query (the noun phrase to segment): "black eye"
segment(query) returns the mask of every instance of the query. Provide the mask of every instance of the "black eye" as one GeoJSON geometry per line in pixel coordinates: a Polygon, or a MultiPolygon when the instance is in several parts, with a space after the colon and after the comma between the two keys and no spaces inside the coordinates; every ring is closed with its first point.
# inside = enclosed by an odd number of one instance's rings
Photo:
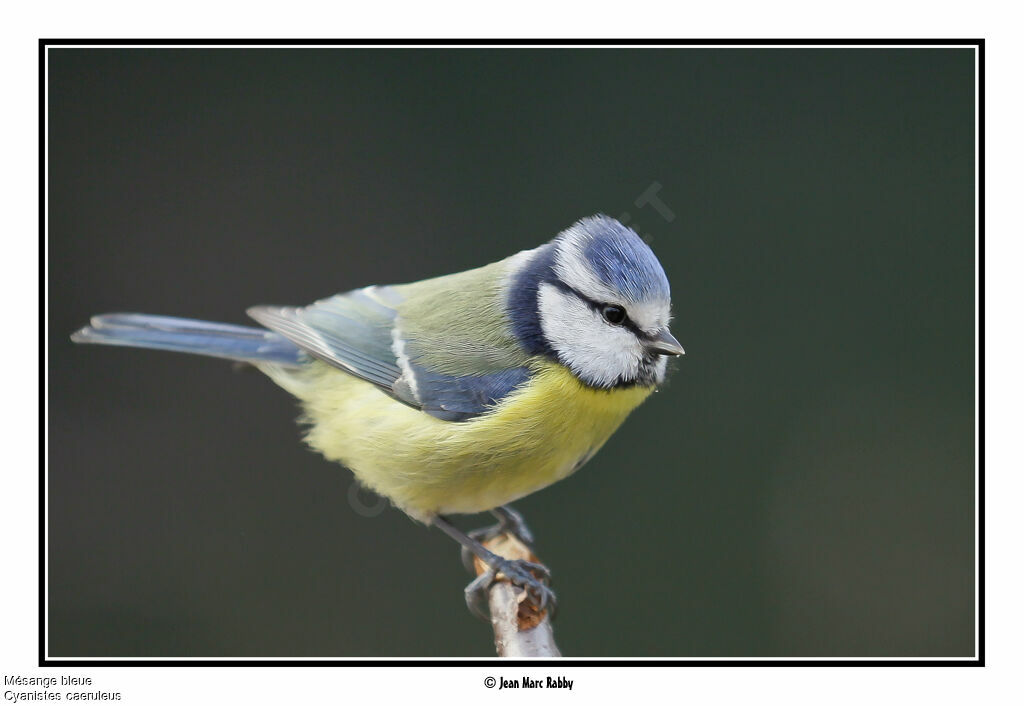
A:
{"type": "Polygon", "coordinates": [[[626,312],[622,307],[615,305],[606,305],[602,308],[601,313],[605,320],[612,324],[619,325],[626,319],[626,312]]]}

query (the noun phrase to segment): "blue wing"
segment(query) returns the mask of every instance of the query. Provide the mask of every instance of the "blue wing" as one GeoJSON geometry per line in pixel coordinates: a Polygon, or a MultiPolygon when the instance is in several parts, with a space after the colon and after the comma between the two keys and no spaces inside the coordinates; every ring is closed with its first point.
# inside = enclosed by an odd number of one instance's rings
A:
{"type": "Polygon", "coordinates": [[[248,309],[249,315],[263,325],[286,338],[310,355],[376,385],[397,400],[446,421],[466,421],[486,412],[530,377],[526,366],[483,371],[479,374],[453,375],[439,372],[407,356],[405,350],[416,348],[416,341],[404,339],[400,325],[398,309],[403,297],[394,288],[377,286],[353,291],[322,300],[304,308],[272,307],[262,306],[248,309]]]}
{"type": "Polygon", "coordinates": [[[415,364],[409,364],[414,373],[416,381],[415,396],[420,402],[420,408],[431,415],[447,421],[466,421],[482,414],[492,408],[502,399],[529,379],[530,371],[524,367],[509,369],[495,373],[457,376],[434,373],[415,364]]]}
{"type": "Polygon", "coordinates": [[[287,338],[311,355],[385,389],[391,389],[402,373],[392,349],[392,332],[396,311],[374,295],[374,287],[324,299],[304,308],[263,306],[250,308],[247,313],[259,323],[287,338]]]}

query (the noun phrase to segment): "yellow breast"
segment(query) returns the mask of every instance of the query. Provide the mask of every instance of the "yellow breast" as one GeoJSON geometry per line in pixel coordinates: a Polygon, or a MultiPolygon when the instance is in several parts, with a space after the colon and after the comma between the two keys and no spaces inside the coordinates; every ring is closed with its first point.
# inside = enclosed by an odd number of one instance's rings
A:
{"type": "Polygon", "coordinates": [[[563,366],[548,361],[538,362],[533,379],[501,402],[493,411],[463,423],[445,422],[393,400],[373,385],[319,362],[299,376],[269,366],[263,370],[302,401],[310,428],[306,441],[326,457],[348,466],[362,483],[389,499],[413,517],[426,521],[436,514],[481,512],[512,501],[557,481],[575,471],[599,449],[633,409],[649,395],[653,388],[626,388],[607,391],[585,387],[563,366]]]}

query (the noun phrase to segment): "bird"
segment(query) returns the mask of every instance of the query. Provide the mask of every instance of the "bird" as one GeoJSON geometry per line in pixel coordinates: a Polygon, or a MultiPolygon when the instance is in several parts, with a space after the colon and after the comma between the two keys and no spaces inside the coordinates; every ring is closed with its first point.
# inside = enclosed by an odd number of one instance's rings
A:
{"type": "Polygon", "coordinates": [[[415,520],[437,527],[461,544],[465,562],[479,557],[488,570],[466,588],[467,604],[480,615],[481,594],[499,573],[523,589],[539,609],[556,606],[548,569],[535,561],[504,559],[483,546],[486,539],[506,530],[532,546],[534,536],[510,503],[568,477],[588,462],[624,421],[665,379],[668,360],[685,352],[670,330],[671,300],[668,278],[653,251],[634,230],[604,213],[580,219],[544,244],[479,268],[405,284],[368,286],[328,297],[304,307],[254,306],[246,312],[260,327],[136,313],[101,314],[70,336],[73,342],[138,347],[213,356],[253,366],[299,400],[307,445],[351,470],[360,484],[385,498],[415,520]],[[449,517],[490,511],[498,520],[497,526],[466,534],[449,517]]]}

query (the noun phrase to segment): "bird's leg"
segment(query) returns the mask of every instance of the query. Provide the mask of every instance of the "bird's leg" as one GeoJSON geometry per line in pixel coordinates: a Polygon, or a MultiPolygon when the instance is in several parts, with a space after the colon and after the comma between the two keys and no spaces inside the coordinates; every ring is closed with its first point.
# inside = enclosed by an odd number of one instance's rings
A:
{"type": "MultiPolygon", "coordinates": [[[[509,505],[503,505],[489,511],[499,520],[498,524],[470,531],[468,536],[482,543],[486,542],[505,532],[514,536],[527,546],[532,546],[534,540],[532,532],[525,522],[521,514],[509,505]]],[[[463,564],[472,575],[476,573],[473,565],[474,555],[470,549],[463,546],[461,554],[463,564]]]]}
{"type": "MultiPolygon", "coordinates": [[[[506,533],[514,536],[527,546],[532,546],[534,540],[532,532],[526,524],[521,514],[509,505],[503,505],[489,511],[499,520],[498,524],[470,531],[467,536],[481,543],[487,542],[501,534],[506,533]]],[[[467,546],[462,547],[462,562],[469,572],[475,574],[475,570],[473,565],[474,553],[467,546]]]]}
{"type": "Polygon", "coordinates": [[[486,620],[486,613],[481,607],[487,603],[486,597],[487,592],[499,573],[508,579],[511,583],[524,589],[532,602],[539,610],[549,609],[553,613],[556,606],[555,594],[548,585],[550,578],[550,571],[541,564],[520,559],[512,560],[503,558],[486,548],[481,542],[458,529],[445,518],[437,515],[431,522],[456,541],[472,555],[478,558],[489,568],[466,587],[465,592],[467,605],[474,614],[486,620]]]}

